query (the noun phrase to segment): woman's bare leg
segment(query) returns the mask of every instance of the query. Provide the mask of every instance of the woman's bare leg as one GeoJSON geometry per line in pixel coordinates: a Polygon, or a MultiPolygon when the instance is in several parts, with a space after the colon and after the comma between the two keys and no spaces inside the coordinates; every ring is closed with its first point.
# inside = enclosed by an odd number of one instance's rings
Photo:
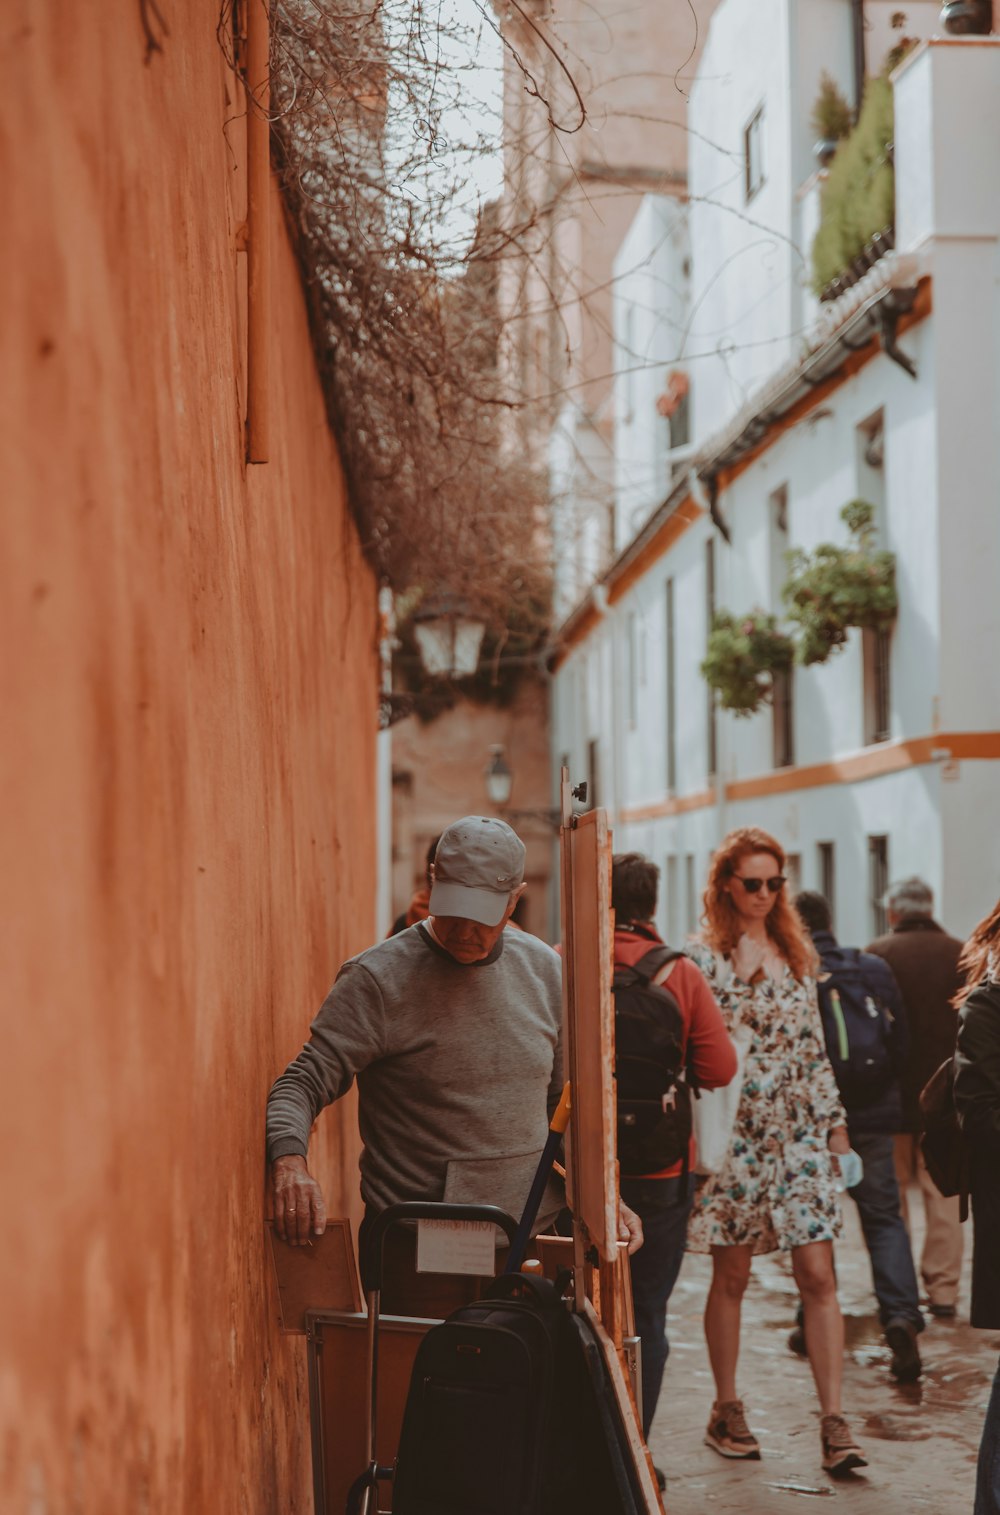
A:
{"type": "Polygon", "coordinates": [[[842,1412],[841,1396],[844,1346],[844,1326],[837,1296],[832,1243],[824,1240],[792,1249],[793,1274],[803,1302],[805,1343],[823,1415],[842,1412]]]}
{"type": "Polygon", "coordinates": [[[742,1299],[749,1281],[752,1255],[749,1246],[712,1247],[713,1275],[704,1313],[705,1336],[711,1365],[716,1385],[716,1400],[720,1404],[737,1399],[736,1386],[736,1373],[739,1351],[742,1299]]]}

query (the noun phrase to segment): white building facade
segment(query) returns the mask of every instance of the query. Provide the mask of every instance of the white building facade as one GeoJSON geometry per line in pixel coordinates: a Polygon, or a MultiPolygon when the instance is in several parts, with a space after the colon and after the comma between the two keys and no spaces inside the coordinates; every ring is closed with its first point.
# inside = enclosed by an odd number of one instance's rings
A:
{"type": "MultiPolygon", "coordinates": [[[[610,810],[616,850],[641,849],[662,867],[660,926],[675,941],[696,929],[710,854],[732,826],[756,824],[775,834],[789,853],[792,883],[828,894],[842,941],[864,944],[883,927],[881,899],[888,881],[916,872],[934,888],[939,918],[962,936],[1000,895],[1000,38],[928,39],[895,72],[896,248],[837,300],[820,307],[807,287],[812,152],[809,112],[822,68],[846,82],[851,65],[850,8],[833,0],[724,0],[714,15],[691,100],[690,201],[685,214],[645,202],[623,246],[616,309],[616,561],[562,625],[554,683],[553,758],[593,781],[596,801],[610,810]],[[826,664],[793,670],[787,698],[746,720],[716,710],[700,671],[713,610],[780,612],[787,549],[847,540],[839,510],[857,496],[875,505],[879,542],[895,554],[900,612],[889,637],[857,632],[826,664]],[[675,452],[651,403],[671,369],[691,374],[691,434],[675,452]],[[646,351],[651,365],[625,379],[624,356],[646,351]]],[[[889,20],[871,3],[868,47],[892,43],[889,20]]],[[[910,36],[927,7],[907,10],[910,36]]]]}

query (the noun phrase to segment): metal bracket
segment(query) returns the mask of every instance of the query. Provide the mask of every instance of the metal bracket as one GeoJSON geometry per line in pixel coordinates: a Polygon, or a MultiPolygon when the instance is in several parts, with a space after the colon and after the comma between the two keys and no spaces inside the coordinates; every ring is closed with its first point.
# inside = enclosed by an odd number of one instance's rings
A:
{"type": "Polygon", "coordinates": [[[901,313],[899,306],[887,299],[878,306],[878,317],[882,349],[888,357],[907,372],[915,381],[918,377],[918,371],[912,359],[898,346],[897,339],[898,318],[901,313]]]}

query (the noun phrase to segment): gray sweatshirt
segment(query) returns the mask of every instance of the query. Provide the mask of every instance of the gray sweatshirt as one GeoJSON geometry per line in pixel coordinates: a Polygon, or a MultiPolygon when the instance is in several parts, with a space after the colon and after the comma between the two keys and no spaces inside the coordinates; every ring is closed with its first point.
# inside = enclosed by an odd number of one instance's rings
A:
{"type": "MultiPolygon", "coordinates": [[[[506,929],[488,960],[461,966],[434,942],[424,926],[416,925],[346,962],[311,1027],[310,1040],[272,1087],[267,1106],[267,1150],[269,1162],[285,1154],[306,1155],[310,1129],[319,1112],[358,1080],[362,1197],[374,1212],[396,1202],[415,1199],[497,1204],[517,1217],[523,1205],[563,1082],[561,1036],[561,963],[556,953],[536,937],[506,929]]],[[[540,1220],[559,1206],[550,1191],[540,1220]]]]}

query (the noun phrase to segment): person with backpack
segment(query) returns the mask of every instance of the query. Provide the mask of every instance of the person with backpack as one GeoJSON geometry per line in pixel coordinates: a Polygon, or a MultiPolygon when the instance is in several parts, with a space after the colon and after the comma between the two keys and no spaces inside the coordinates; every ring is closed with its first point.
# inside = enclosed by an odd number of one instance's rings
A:
{"type": "Polygon", "coordinates": [[[690,1084],[711,1088],[726,1086],[736,1073],[737,1058],[719,1009],[701,972],[687,957],[666,945],[651,922],[657,907],[659,868],[641,853],[615,855],[612,866],[612,904],[615,914],[613,991],[615,1008],[618,1142],[621,1198],[642,1220],[644,1246],[631,1260],[635,1321],[642,1348],[643,1431],[647,1438],[656,1410],[669,1349],[665,1326],[668,1301],[682,1265],[694,1188],[690,1084]]]}
{"type": "MultiPolygon", "coordinates": [[[[988,916],[975,928],[958,963],[968,979],[954,1001],[959,1012],[954,1084],[954,1103],[965,1142],[973,1222],[973,1260],[970,1323],[975,1329],[1000,1330],[1000,899],[988,916]]],[[[987,1410],[978,1460],[974,1515],[1000,1515],[1000,1372],[998,1368],[987,1410]]]]}
{"type": "MultiPolygon", "coordinates": [[[[919,1305],[919,1289],[895,1171],[894,1139],[902,1124],[900,1077],[909,1050],[905,1009],[890,968],[881,957],[839,945],[832,931],[832,915],[827,899],[815,891],[803,891],[793,902],[820,958],[817,991],[827,1050],[847,1115],[850,1144],[863,1163],[861,1180],[847,1191],[856,1204],[871,1265],[881,1324],[892,1355],[890,1371],[899,1382],[914,1382],[923,1371],[916,1339],[925,1324],[919,1305]]],[[[793,1350],[806,1351],[800,1323],[790,1339],[793,1350]]]]}

